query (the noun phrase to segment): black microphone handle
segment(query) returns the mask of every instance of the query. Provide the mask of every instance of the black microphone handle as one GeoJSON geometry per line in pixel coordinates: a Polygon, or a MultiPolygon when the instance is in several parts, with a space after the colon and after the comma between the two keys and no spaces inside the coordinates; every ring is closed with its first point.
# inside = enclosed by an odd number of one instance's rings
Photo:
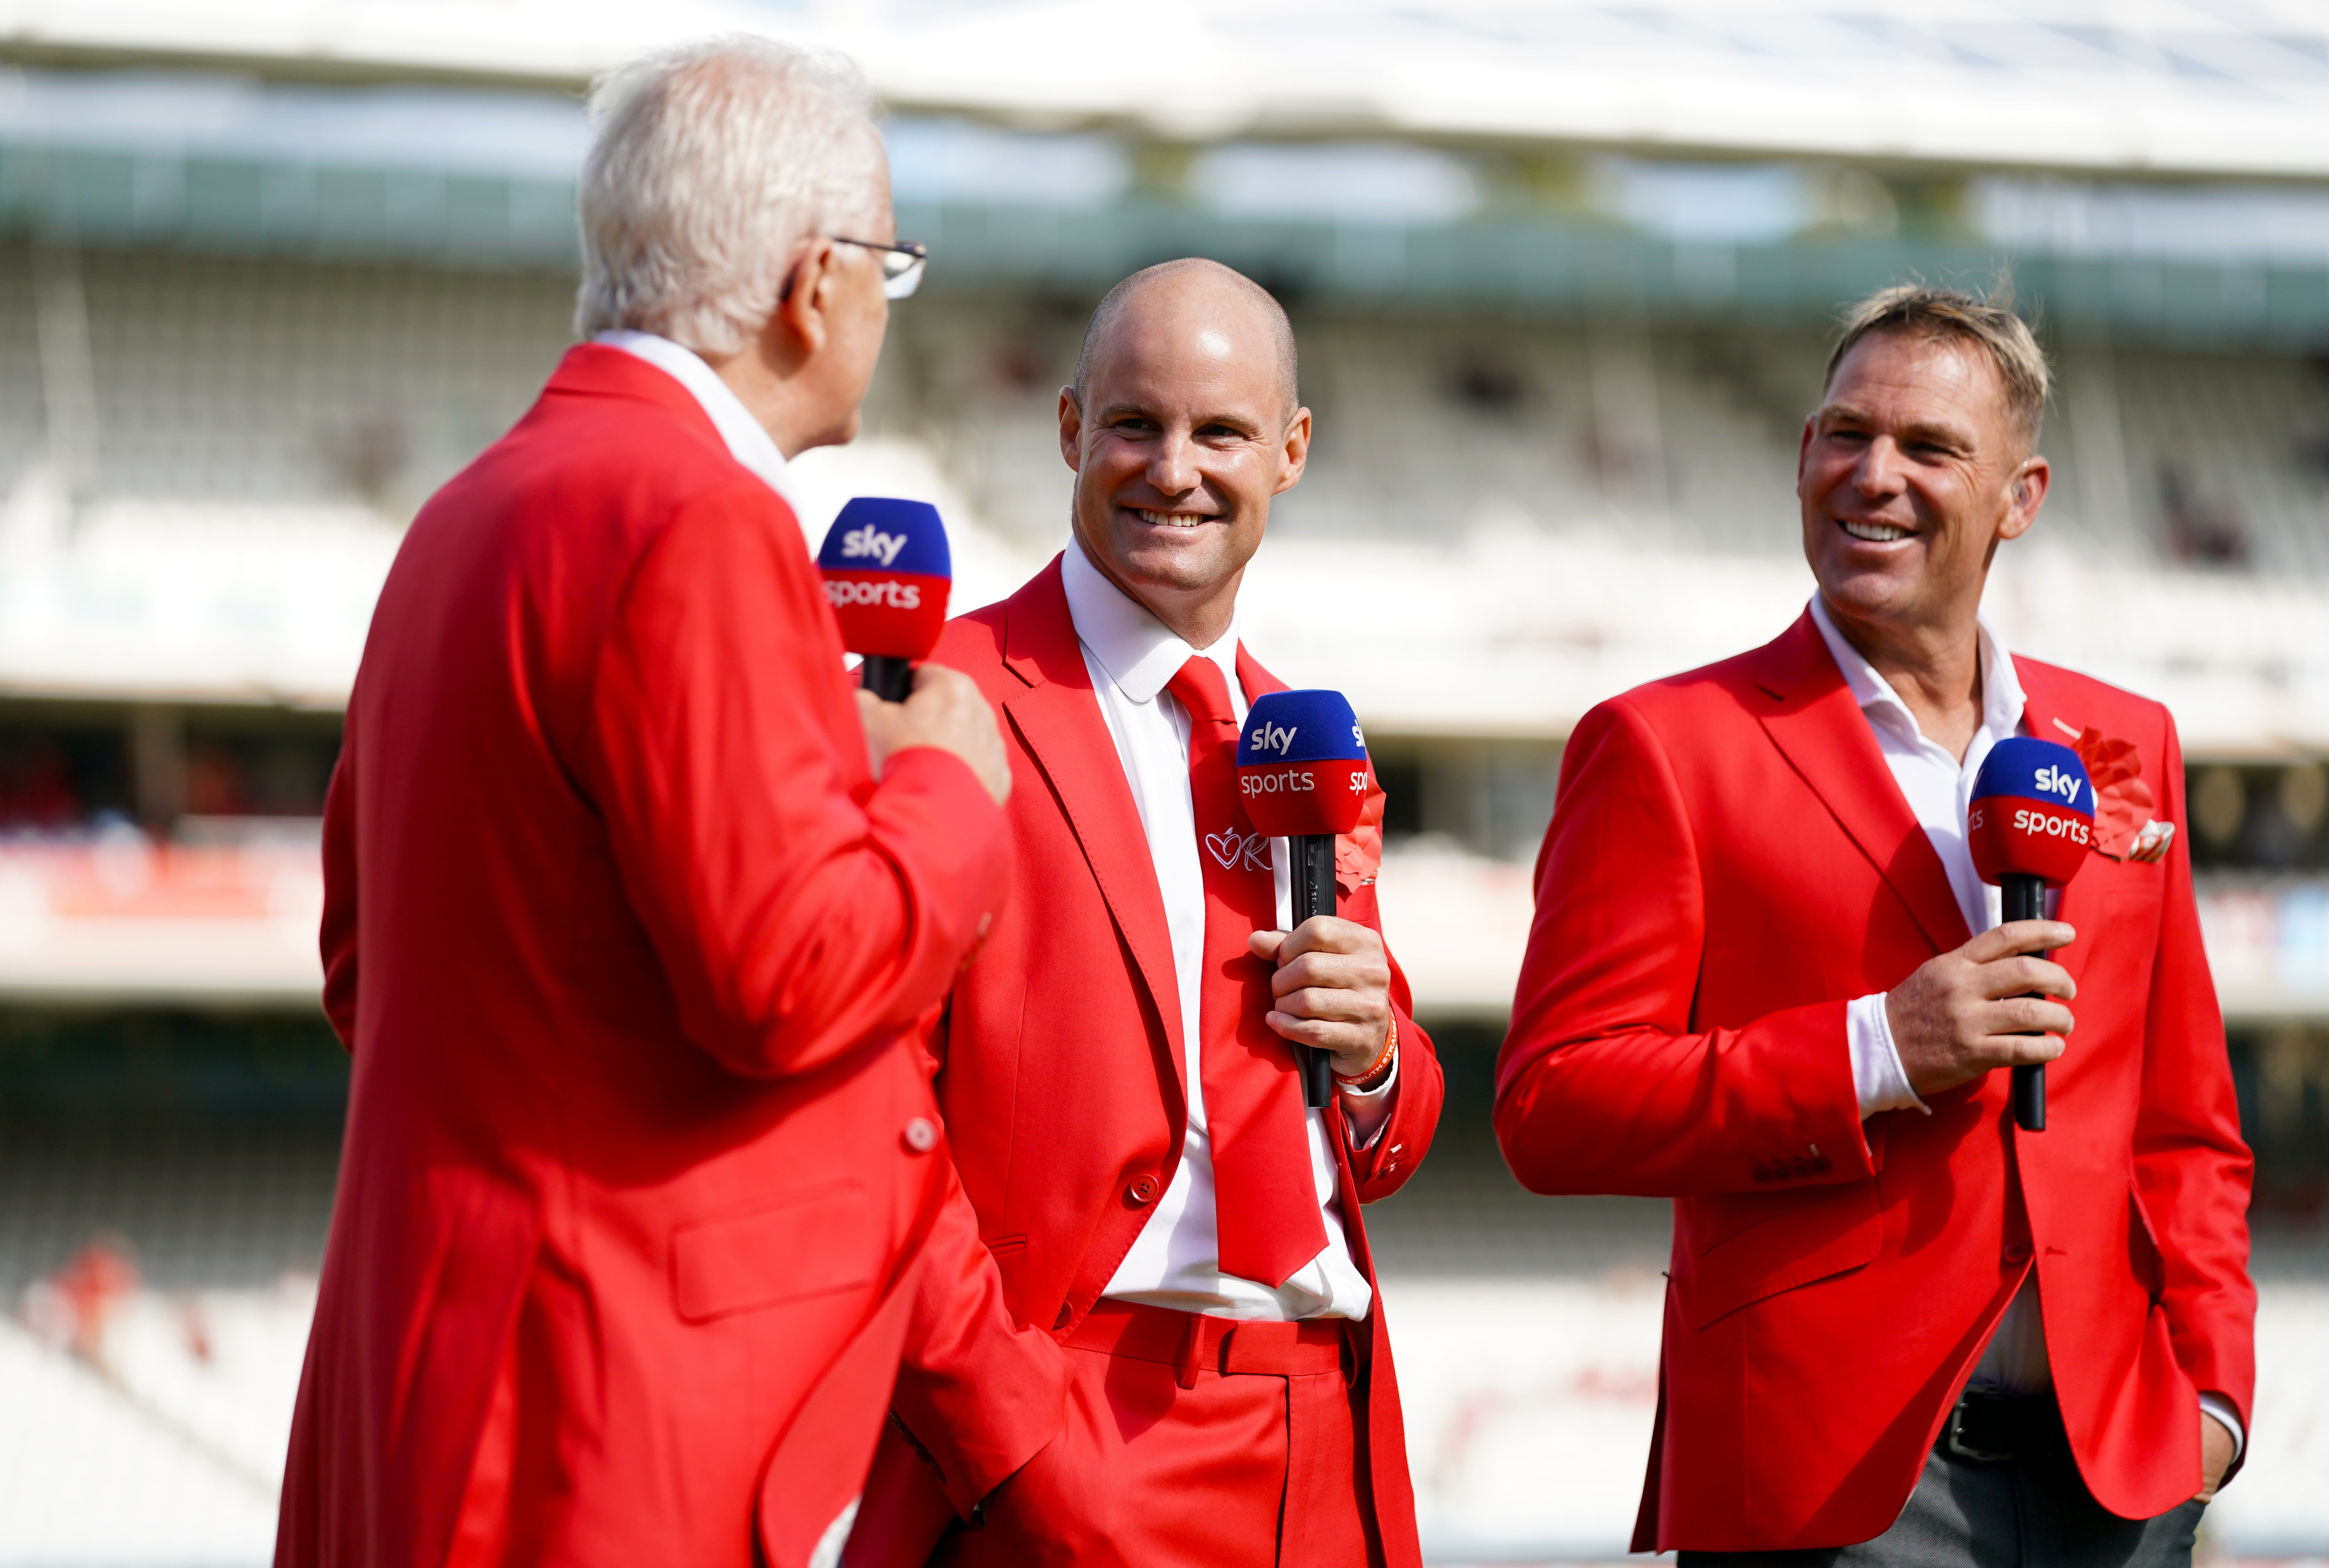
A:
{"type": "MultiPolygon", "coordinates": [[[[1335,839],[1332,834],[1295,836],[1291,838],[1293,923],[1297,928],[1312,917],[1336,914],[1336,887],[1334,873],[1335,839]]],[[[1297,1047],[1306,1107],[1319,1109],[1331,1103],[1333,1083],[1333,1056],[1324,1049],[1306,1046],[1297,1047]]]]}
{"type": "MultiPolygon", "coordinates": [[[[2035,1132],[2046,1130],[2045,1067],[2043,1064],[2017,1065],[2011,1069],[2011,1096],[2015,1123],[2021,1130],[2035,1132]]],[[[2046,883],[2042,878],[2025,874],[2008,874],[2001,878],[2003,917],[2005,922],[2044,919],[2046,883]]],[[[2051,958],[2050,951],[2034,953],[2040,959],[2051,958]]]]}
{"type": "Polygon", "coordinates": [[[862,685],[884,701],[903,702],[912,688],[912,662],[906,658],[880,655],[867,655],[862,663],[862,685]]]}

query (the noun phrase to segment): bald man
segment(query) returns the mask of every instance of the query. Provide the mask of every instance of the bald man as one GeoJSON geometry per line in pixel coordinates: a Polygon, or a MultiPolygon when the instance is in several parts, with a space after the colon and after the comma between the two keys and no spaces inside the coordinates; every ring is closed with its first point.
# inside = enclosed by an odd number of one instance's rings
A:
{"type": "Polygon", "coordinates": [[[1234,792],[1236,733],[1251,699],[1282,687],[1240,644],[1238,590],[1276,497],[1302,477],[1313,424],[1297,392],[1295,339],[1278,304],[1249,279],[1209,261],[1150,268],[1115,287],[1098,308],[1058,409],[1061,452],[1075,474],[1070,543],[1011,599],[954,622],[935,659],[973,675],[999,710],[1016,784],[1007,811],[1019,871],[1014,897],[957,981],[931,1043],[937,1088],[964,1191],[930,1252],[891,1422],[846,1559],[851,1564],[1352,1565],[1419,1563],[1395,1380],[1359,1206],[1397,1189],[1425,1155],[1442,1100],[1441,1073],[1380,934],[1374,895],[1382,796],[1372,782],[1363,827],[1336,845],[1340,914],[1290,925],[1287,843],[1255,835],[1234,792]],[[1333,1106],[1305,1110],[1294,1044],[1331,1052],[1338,1084],[1333,1106]]]}

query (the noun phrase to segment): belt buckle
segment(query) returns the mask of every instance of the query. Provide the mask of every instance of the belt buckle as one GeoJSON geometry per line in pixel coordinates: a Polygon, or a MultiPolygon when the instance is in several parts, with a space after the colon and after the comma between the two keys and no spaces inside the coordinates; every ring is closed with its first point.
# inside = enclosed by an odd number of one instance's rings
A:
{"type": "Polygon", "coordinates": [[[2015,1456],[2014,1451],[1994,1452],[1973,1448],[1963,1441],[1962,1423],[1967,1406],[1962,1396],[1953,1407],[1947,1424],[1946,1441],[1947,1451],[1954,1455],[1979,1464],[1994,1464],[2011,1461],[2015,1456]]]}

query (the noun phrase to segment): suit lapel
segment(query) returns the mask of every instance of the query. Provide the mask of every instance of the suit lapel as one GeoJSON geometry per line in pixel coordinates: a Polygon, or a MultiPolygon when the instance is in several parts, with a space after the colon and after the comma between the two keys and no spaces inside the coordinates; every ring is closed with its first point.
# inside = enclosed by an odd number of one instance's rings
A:
{"type": "Polygon", "coordinates": [[[1260,696],[1287,690],[1286,684],[1265,669],[1251,655],[1240,640],[1235,654],[1235,664],[1240,685],[1249,703],[1260,696]]]}
{"type": "Polygon", "coordinates": [[[1971,938],[1946,869],[1900,791],[1856,702],[1807,611],[1787,633],[1757,653],[1756,683],[1777,702],[1760,717],[1768,736],[1906,906],[1938,953],[1954,950],[1971,938]]]}
{"type": "Polygon", "coordinates": [[[1173,1071],[1186,1104],[1185,1040],[1169,930],[1144,829],[1117,751],[1104,722],[1072,625],[1056,559],[1013,596],[1005,607],[1005,664],[1028,688],[1004,699],[1004,713],[1046,780],[1078,840],[1164,1028],[1173,1071]]]}

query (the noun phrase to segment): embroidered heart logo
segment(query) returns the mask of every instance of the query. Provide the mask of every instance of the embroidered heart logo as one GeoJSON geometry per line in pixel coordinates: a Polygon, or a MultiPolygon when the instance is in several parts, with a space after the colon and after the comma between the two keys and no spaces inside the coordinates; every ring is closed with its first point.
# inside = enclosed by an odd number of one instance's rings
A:
{"type": "Polygon", "coordinates": [[[1246,840],[1237,830],[1230,829],[1219,833],[1204,835],[1204,841],[1208,850],[1224,870],[1236,869],[1242,856],[1246,840]]]}

